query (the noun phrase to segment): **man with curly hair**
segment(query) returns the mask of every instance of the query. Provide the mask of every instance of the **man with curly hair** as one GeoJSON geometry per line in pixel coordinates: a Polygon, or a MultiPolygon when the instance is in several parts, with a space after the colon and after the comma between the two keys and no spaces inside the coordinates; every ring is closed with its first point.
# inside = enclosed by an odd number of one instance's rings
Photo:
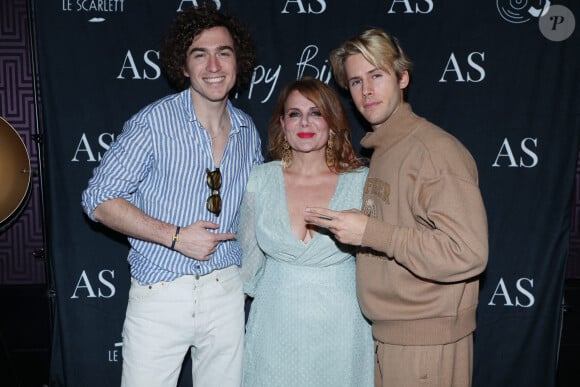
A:
{"type": "Polygon", "coordinates": [[[131,117],[94,172],[82,197],[83,208],[91,219],[127,236],[131,246],[128,257],[132,279],[123,331],[123,355],[122,386],[176,386],[185,356],[191,349],[193,382],[195,386],[239,387],[241,383],[244,324],[244,297],[239,273],[241,250],[236,238],[239,205],[252,166],[263,162],[260,138],[251,117],[231,104],[229,95],[249,81],[255,62],[255,48],[250,35],[240,22],[209,5],[202,5],[179,13],[169,31],[160,54],[161,64],[169,80],[180,91],[150,104],[131,117]]]}

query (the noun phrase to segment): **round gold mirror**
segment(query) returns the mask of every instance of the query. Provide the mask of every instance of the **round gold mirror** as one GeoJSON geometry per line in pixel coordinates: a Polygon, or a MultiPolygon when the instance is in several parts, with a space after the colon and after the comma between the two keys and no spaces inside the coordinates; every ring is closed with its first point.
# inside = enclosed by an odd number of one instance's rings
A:
{"type": "Polygon", "coordinates": [[[0,116],[0,224],[4,222],[19,210],[27,196],[31,180],[30,165],[30,159],[25,145],[21,138],[14,128],[0,116]]]}

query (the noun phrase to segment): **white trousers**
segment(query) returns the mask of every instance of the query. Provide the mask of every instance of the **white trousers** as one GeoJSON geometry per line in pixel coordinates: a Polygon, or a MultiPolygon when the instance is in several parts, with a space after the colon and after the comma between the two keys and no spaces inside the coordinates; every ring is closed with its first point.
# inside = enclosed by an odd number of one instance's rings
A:
{"type": "Polygon", "coordinates": [[[142,286],[132,279],[127,310],[123,330],[123,353],[122,387],[165,387],[176,386],[185,354],[191,349],[193,387],[237,387],[241,386],[244,321],[244,298],[238,266],[233,266],[222,270],[215,271],[205,276],[183,276],[171,282],[161,282],[151,285],[142,286]]]}

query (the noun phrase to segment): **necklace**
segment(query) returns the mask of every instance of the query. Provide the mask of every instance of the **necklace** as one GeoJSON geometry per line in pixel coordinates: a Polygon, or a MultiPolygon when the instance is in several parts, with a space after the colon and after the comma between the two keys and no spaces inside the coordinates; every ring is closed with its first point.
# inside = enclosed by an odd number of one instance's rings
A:
{"type": "Polygon", "coordinates": [[[220,130],[215,136],[210,136],[211,140],[213,140],[222,135],[223,131],[220,130]]]}
{"type": "Polygon", "coordinates": [[[213,140],[219,137],[225,133],[227,125],[230,122],[225,123],[223,122],[227,120],[227,115],[223,115],[220,121],[220,125],[218,128],[217,134],[213,135],[213,137],[210,133],[210,139],[213,140]]]}

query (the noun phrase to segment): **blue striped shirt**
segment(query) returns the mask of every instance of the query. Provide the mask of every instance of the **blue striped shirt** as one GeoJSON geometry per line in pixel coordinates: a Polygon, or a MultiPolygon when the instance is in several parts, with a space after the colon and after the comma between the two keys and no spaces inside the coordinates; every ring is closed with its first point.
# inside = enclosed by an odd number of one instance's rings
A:
{"type": "MultiPolygon", "coordinates": [[[[98,205],[109,199],[118,198],[126,199],[151,217],[178,226],[184,227],[201,220],[211,221],[219,224],[218,233],[236,233],[238,224],[239,207],[252,165],[263,163],[260,136],[251,117],[228,102],[227,107],[231,121],[231,131],[220,164],[215,166],[213,159],[211,137],[195,117],[190,89],[167,96],[145,107],[126,122],[121,133],[106,152],[82,195],[82,206],[89,217],[94,220],[93,212],[98,205]],[[221,168],[222,180],[220,195],[222,199],[222,210],[219,217],[208,211],[205,204],[210,194],[210,190],[206,183],[206,168],[213,170],[217,167],[221,168]]],[[[141,284],[149,284],[161,281],[171,281],[182,275],[191,274],[203,275],[233,265],[241,265],[241,249],[237,240],[221,242],[209,262],[192,259],[161,245],[129,237],[131,247],[128,257],[132,275],[141,284]]]]}

